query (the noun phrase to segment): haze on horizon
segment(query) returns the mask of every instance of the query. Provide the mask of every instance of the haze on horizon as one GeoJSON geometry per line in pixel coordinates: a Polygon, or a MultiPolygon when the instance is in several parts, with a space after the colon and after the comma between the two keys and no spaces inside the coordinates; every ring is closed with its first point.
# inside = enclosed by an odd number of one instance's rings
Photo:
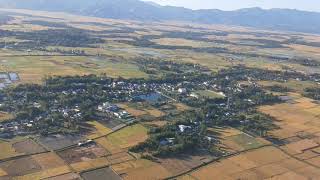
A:
{"type": "Polygon", "coordinates": [[[304,1],[298,0],[222,0],[224,1],[218,0],[142,0],[145,1],[150,1],[155,2],[161,5],[167,5],[183,7],[193,9],[210,9],[231,10],[235,10],[243,8],[247,8],[258,7],[266,9],[276,8],[299,9],[297,10],[313,11],[320,12],[320,0],[302,0],[304,1]]]}

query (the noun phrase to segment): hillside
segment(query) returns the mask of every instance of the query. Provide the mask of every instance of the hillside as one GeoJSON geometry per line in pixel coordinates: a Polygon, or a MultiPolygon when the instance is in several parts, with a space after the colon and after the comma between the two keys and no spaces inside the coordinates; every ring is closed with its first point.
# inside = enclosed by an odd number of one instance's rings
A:
{"type": "Polygon", "coordinates": [[[313,33],[320,33],[320,13],[285,9],[276,9],[266,10],[258,8],[241,9],[236,11],[206,10],[192,10],[184,8],[168,6],[161,6],[154,3],[144,2],[137,0],[115,0],[111,1],[103,0],[94,0],[90,1],[82,0],[68,0],[70,1],[57,0],[53,1],[49,0],[2,0],[0,3],[0,8],[15,8],[50,11],[62,11],[82,15],[106,18],[125,19],[129,19],[147,21],[154,21],[173,20],[212,24],[217,24],[236,25],[267,29],[313,33]]]}

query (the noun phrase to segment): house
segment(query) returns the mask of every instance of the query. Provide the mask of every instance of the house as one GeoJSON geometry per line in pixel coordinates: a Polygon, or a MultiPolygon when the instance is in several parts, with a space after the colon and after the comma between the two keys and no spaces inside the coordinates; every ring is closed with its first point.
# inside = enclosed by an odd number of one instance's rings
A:
{"type": "Polygon", "coordinates": [[[130,117],[130,114],[126,111],[121,111],[119,112],[114,112],[114,114],[117,118],[122,119],[126,119],[130,117]]]}
{"type": "Polygon", "coordinates": [[[174,143],[175,138],[168,138],[164,139],[159,142],[160,146],[162,146],[173,145],[174,143]]]}
{"type": "Polygon", "coordinates": [[[178,91],[179,93],[183,94],[187,92],[187,89],[185,88],[179,88],[178,91]]]}
{"type": "Polygon", "coordinates": [[[199,97],[199,95],[195,93],[192,93],[188,96],[198,99],[199,97]]]}
{"type": "Polygon", "coordinates": [[[41,108],[41,104],[37,102],[34,102],[33,105],[35,108],[41,108]]]}
{"type": "Polygon", "coordinates": [[[218,92],[218,94],[224,97],[226,97],[226,95],[222,92],[218,92]]]}
{"type": "Polygon", "coordinates": [[[80,142],[78,144],[79,147],[89,145],[95,144],[95,142],[93,140],[89,139],[88,140],[80,142]]]}
{"type": "Polygon", "coordinates": [[[178,127],[181,133],[185,132],[186,130],[191,129],[191,126],[182,125],[178,125],[178,127]]]}

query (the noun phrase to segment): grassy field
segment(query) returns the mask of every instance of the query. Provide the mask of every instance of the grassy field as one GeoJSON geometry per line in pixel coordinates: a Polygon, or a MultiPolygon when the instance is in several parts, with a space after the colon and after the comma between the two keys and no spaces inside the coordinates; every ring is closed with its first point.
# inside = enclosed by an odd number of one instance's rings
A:
{"type": "Polygon", "coordinates": [[[13,115],[10,114],[6,112],[0,112],[0,122],[2,122],[10,120],[13,118],[13,115]]]}
{"type": "Polygon", "coordinates": [[[108,136],[107,135],[107,139],[110,143],[115,145],[123,149],[124,148],[128,148],[133,146],[139,143],[140,142],[142,142],[147,139],[148,136],[147,135],[148,130],[143,126],[139,124],[137,124],[135,125],[129,126],[118,131],[108,136]]]}
{"type": "Polygon", "coordinates": [[[38,172],[25,175],[21,176],[14,177],[13,179],[16,180],[29,180],[40,179],[44,179],[60,175],[66,174],[71,172],[70,168],[67,166],[60,166],[60,167],[49,169],[38,172]]]}
{"type": "Polygon", "coordinates": [[[209,90],[201,90],[194,92],[201,97],[209,98],[213,99],[220,98],[224,98],[225,96],[216,92],[209,90]]]}
{"type": "MultiPolygon", "coordinates": [[[[294,69],[308,73],[316,69],[289,62],[277,62],[271,59],[258,56],[262,55],[299,56],[306,58],[311,57],[317,59],[320,55],[317,51],[320,48],[305,45],[293,44],[284,44],[284,47],[267,48],[259,47],[264,44],[260,40],[272,40],[279,43],[299,35],[287,33],[263,31],[255,30],[241,27],[211,26],[197,24],[193,24],[193,29],[187,28],[191,25],[182,23],[174,24],[170,22],[148,24],[128,21],[87,17],[78,16],[62,13],[56,13],[40,12],[21,10],[5,10],[12,12],[20,12],[22,14],[6,25],[2,25],[1,28],[13,31],[32,32],[41,30],[58,29],[49,23],[64,23],[80,30],[87,31],[90,35],[104,39],[107,42],[101,43],[91,44],[87,47],[67,47],[56,45],[49,45],[45,48],[48,50],[56,48],[67,50],[84,50],[87,54],[92,55],[102,54],[102,57],[62,57],[43,54],[59,54],[37,50],[31,52],[8,49],[0,49],[0,55],[44,55],[34,57],[30,56],[18,57],[0,57],[0,64],[5,70],[17,72],[19,73],[23,82],[41,82],[42,78],[48,75],[68,75],[99,74],[103,73],[115,77],[121,76],[125,78],[144,78],[149,77],[143,72],[141,72],[137,66],[130,62],[133,58],[140,58],[145,57],[165,59],[181,62],[188,62],[197,63],[207,67],[214,71],[241,64],[251,67],[264,68],[276,70],[282,70],[283,66],[289,66],[294,69]],[[245,55],[239,56],[227,53],[218,53],[198,52],[190,50],[180,49],[171,49],[172,46],[188,46],[196,48],[215,48],[213,47],[225,48],[234,53],[256,53],[258,57],[246,57],[245,55]],[[123,42],[120,40],[140,41],[134,38],[141,38],[146,35],[156,35],[161,37],[150,38],[150,41],[165,46],[169,48],[155,48],[138,46],[123,42]],[[170,32],[187,32],[204,33],[202,37],[196,38],[191,40],[187,38],[166,36],[164,34],[170,32]],[[135,31],[127,33],[120,33],[117,31],[133,27],[135,31]],[[48,25],[44,25],[32,24],[31,21],[39,21],[48,22],[48,25]],[[225,32],[227,36],[221,36],[211,35],[210,33],[225,32]],[[112,61],[115,59],[123,59],[120,61],[112,61]],[[107,29],[111,33],[104,33],[107,29]],[[230,43],[223,43],[225,41],[230,43]]],[[[23,42],[27,40],[13,36],[8,37],[0,38],[0,42],[23,42]]],[[[318,40],[320,36],[312,35],[304,35],[302,34],[298,36],[308,42],[318,40]]]]}
{"type": "Polygon", "coordinates": [[[4,70],[18,73],[20,77],[22,82],[40,82],[44,77],[57,75],[62,76],[70,75],[101,74],[106,74],[112,77],[118,77],[120,76],[126,78],[145,78],[148,76],[140,71],[137,66],[124,62],[113,62],[107,59],[96,59],[92,57],[88,57],[58,56],[26,56],[24,57],[0,57],[0,65],[4,70]]]}
{"type": "Polygon", "coordinates": [[[171,46],[188,46],[196,48],[199,47],[212,47],[215,45],[212,43],[210,43],[202,41],[189,40],[180,38],[163,38],[159,39],[155,39],[152,41],[158,43],[156,44],[171,46]]]}
{"type": "Polygon", "coordinates": [[[12,148],[12,143],[3,141],[0,141],[0,150],[1,148],[0,159],[2,159],[12,157],[19,155],[23,154],[21,153],[17,153],[13,147],[12,148]]]}
{"type": "Polygon", "coordinates": [[[114,165],[112,167],[116,173],[117,172],[124,180],[129,179],[127,180],[134,179],[141,179],[142,176],[144,180],[145,179],[163,179],[171,176],[171,173],[163,167],[157,163],[152,162],[148,160],[144,160],[140,159],[141,160],[135,160],[114,165]]]}
{"type": "Polygon", "coordinates": [[[121,103],[123,104],[119,104],[120,107],[124,109],[132,115],[136,117],[146,116],[148,115],[153,117],[158,118],[165,115],[165,113],[157,109],[145,104],[140,104],[134,103],[130,104],[126,103],[121,103]]]}
{"type": "Polygon", "coordinates": [[[72,164],[71,165],[72,168],[78,172],[81,172],[86,170],[93,169],[101,167],[106,166],[110,163],[109,162],[106,158],[100,158],[92,160],[88,161],[85,161],[72,164]]]}
{"type": "Polygon", "coordinates": [[[96,142],[106,149],[112,154],[115,154],[119,153],[124,152],[127,150],[126,149],[146,140],[148,136],[147,133],[147,128],[139,124],[129,126],[122,129],[105,137],[99,138],[95,140],[96,142]]]}
{"type": "Polygon", "coordinates": [[[303,93],[305,88],[313,88],[320,87],[320,86],[313,82],[307,81],[300,81],[294,80],[290,80],[286,82],[264,81],[261,81],[257,83],[263,86],[268,87],[276,85],[283,87],[286,87],[295,92],[299,93],[303,93]]]}
{"type": "Polygon", "coordinates": [[[241,134],[239,135],[228,137],[230,138],[236,143],[243,148],[243,150],[253,149],[256,148],[260,147],[264,144],[255,138],[245,134],[241,134]]]}
{"type": "Polygon", "coordinates": [[[112,130],[106,127],[100,123],[96,121],[91,121],[87,123],[92,126],[94,129],[95,127],[95,131],[88,135],[87,138],[90,139],[95,139],[99,137],[104,136],[112,132],[112,130]]]}

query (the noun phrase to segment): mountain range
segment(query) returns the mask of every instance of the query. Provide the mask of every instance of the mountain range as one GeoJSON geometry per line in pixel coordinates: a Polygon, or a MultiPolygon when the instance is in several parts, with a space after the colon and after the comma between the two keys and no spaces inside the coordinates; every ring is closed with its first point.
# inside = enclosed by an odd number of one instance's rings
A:
{"type": "Polygon", "coordinates": [[[166,6],[162,6],[155,3],[141,1],[139,0],[0,0],[0,8],[9,8],[26,9],[48,11],[56,11],[96,17],[120,19],[127,19],[145,21],[166,21],[168,20],[194,22],[199,23],[214,24],[237,25],[265,29],[310,33],[316,33],[320,34],[320,13],[316,12],[312,12],[289,9],[271,9],[267,10],[259,8],[251,8],[232,11],[224,11],[215,9],[201,10],[193,10],[180,7],[166,6]]]}

